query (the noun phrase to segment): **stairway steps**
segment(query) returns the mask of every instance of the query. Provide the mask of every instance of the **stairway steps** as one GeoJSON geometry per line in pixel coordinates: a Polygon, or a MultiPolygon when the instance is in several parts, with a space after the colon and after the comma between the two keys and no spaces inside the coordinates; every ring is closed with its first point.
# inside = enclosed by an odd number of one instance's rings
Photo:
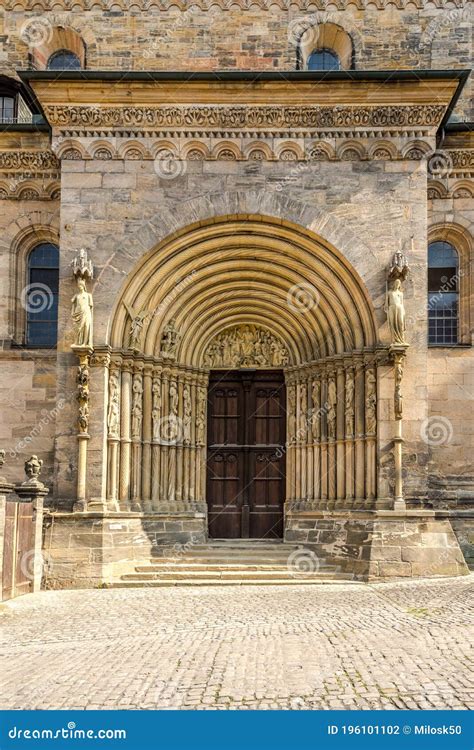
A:
{"type": "Polygon", "coordinates": [[[213,571],[197,570],[172,571],[146,572],[138,571],[135,573],[124,574],[121,580],[184,580],[189,579],[228,580],[245,579],[252,580],[256,579],[263,580],[282,579],[289,578],[293,580],[302,578],[307,579],[329,575],[334,578],[345,577],[343,574],[332,571],[318,572],[313,572],[309,575],[293,574],[287,571],[279,570],[267,571],[269,570],[253,570],[243,569],[231,571],[227,570],[217,570],[213,571]]]}
{"type": "Polygon", "coordinates": [[[148,580],[139,578],[131,580],[121,580],[108,584],[106,588],[130,588],[141,587],[146,588],[182,586],[212,586],[277,585],[342,585],[356,584],[359,582],[346,578],[334,578],[332,574],[325,577],[321,576],[316,578],[287,578],[266,580],[256,579],[197,579],[184,578],[178,580],[174,579],[168,580],[148,580]]]}
{"type": "MultiPolygon", "coordinates": [[[[249,570],[272,571],[276,570],[283,571],[291,570],[286,564],[282,564],[278,562],[258,563],[225,562],[207,561],[201,562],[187,561],[171,561],[167,563],[149,564],[139,565],[135,566],[135,571],[146,573],[165,571],[200,570],[212,571],[223,570],[249,570]]],[[[329,572],[336,571],[336,567],[322,562],[316,569],[329,572]]]]}

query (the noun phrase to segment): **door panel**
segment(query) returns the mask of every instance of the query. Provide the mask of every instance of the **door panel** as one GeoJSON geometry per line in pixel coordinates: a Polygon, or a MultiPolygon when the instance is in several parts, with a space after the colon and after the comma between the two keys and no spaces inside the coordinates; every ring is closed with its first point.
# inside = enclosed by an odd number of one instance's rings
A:
{"type": "Polygon", "coordinates": [[[211,373],[208,404],[208,439],[207,492],[210,536],[214,538],[267,537],[281,537],[283,532],[283,510],[285,486],[285,410],[286,396],[283,372],[279,371],[242,371],[211,373]]]}

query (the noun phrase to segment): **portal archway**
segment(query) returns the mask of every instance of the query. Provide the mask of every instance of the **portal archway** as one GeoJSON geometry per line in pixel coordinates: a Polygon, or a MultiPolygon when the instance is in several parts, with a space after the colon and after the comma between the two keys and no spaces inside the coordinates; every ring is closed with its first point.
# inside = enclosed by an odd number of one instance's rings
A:
{"type": "Polygon", "coordinates": [[[145,257],[125,285],[115,306],[110,333],[111,359],[108,400],[108,498],[113,508],[153,511],[205,510],[207,386],[211,369],[284,369],[287,394],[286,462],[287,466],[286,501],[292,509],[366,507],[374,502],[376,490],[375,446],[377,426],[377,333],[371,301],[358,274],[336,248],[304,228],[277,218],[252,215],[233,215],[198,223],[168,238],[145,257]]]}

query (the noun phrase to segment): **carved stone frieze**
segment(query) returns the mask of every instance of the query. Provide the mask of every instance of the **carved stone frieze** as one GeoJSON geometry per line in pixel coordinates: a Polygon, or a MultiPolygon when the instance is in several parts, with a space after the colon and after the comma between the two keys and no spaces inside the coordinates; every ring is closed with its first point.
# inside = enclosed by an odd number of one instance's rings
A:
{"type": "Polygon", "coordinates": [[[51,170],[59,172],[60,164],[56,156],[52,151],[26,150],[16,150],[14,151],[0,151],[0,171],[25,171],[29,172],[51,170]]]}
{"type": "Polygon", "coordinates": [[[148,107],[142,106],[107,107],[52,105],[45,106],[45,113],[50,125],[61,128],[77,128],[81,130],[110,128],[173,129],[201,129],[215,131],[249,130],[256,131],[334,128],[396,128],[437,127],[446,109],[443,105],[430,104],[406,106],[361,106],[343,105],[337,107],[325,106],[306,106],[202,105],[188,106],[184,105],[148,107]]]}
{"type": "Polygon", "coordinates": [[[288,351],[279,339],[273,334],[265,329],[251,325],[244,324],[229,328],[214,337],[208,345],[204,355],[204,366],[212,368],[225,367],[229,368],[244,367],[280,367],[285,366],[289,363],[288,351]]]}
{"type": "MultiPolygon", "coordinates": [[[[428,8],[445,8],[446,0],[334,0],[334,3],[340,11],[355,5],[360,11],[368,8],[382,10],[392,5],[400,10],[412,5],[419,9],[428,8]]],[[[189,0],[136,0],[134,6],[141,11],[157,10],[164,12],[171,8],[185,12],[189,12],[189,0]]],[[[37,0],[34,4],[35,10],[51,11],[60,8],[68,11],[72,5],[66,0],[37,0]]],[[[327,0],[299,0],[298,5],[299,11],[327,11],[327,0]]],[[[228,10],[228,0],[195,0],[194,6],[204,11],[214,8],[228,10]]],[[[32,0],[4,0],[4,6],[6,10],[30,10],[33,6],[32,0]]],[[[268,10],[269,6],[268,0],[237,0],[235,4],[243,10],[247,9],[252,5],[264,11],[268,10]]],[[[272,0],[272,4],[284,10],[290,10],[294,5],[293,0],[272,0]]],[[[92,0],[74,0],[74,10],[90,10],[92,0]]],[[[109,12],[111,6],[110,0],[94,0],[94,8],[109,12]]],[[[130,7],[129,0],[115,0],[114,7],[119,11],[128,12],[130,7]]],[[[466,0],[450,0],[455,8],[463,8],[466,4],[466,0]]]]}

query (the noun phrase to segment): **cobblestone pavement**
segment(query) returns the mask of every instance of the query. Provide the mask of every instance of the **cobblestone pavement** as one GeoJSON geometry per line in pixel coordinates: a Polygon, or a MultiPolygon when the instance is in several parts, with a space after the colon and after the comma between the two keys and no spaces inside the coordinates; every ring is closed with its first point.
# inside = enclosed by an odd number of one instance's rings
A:
{"type": "Polygon", "coordinates": [[[371,585],[259,586],[47,592],[26,596],[0,606],[1,708],[262,708],[377,708],[474,708],[474,687],[469,667],[474,617],[469,606],[474,587],[474,577],[456,579],[371,585]]]}

